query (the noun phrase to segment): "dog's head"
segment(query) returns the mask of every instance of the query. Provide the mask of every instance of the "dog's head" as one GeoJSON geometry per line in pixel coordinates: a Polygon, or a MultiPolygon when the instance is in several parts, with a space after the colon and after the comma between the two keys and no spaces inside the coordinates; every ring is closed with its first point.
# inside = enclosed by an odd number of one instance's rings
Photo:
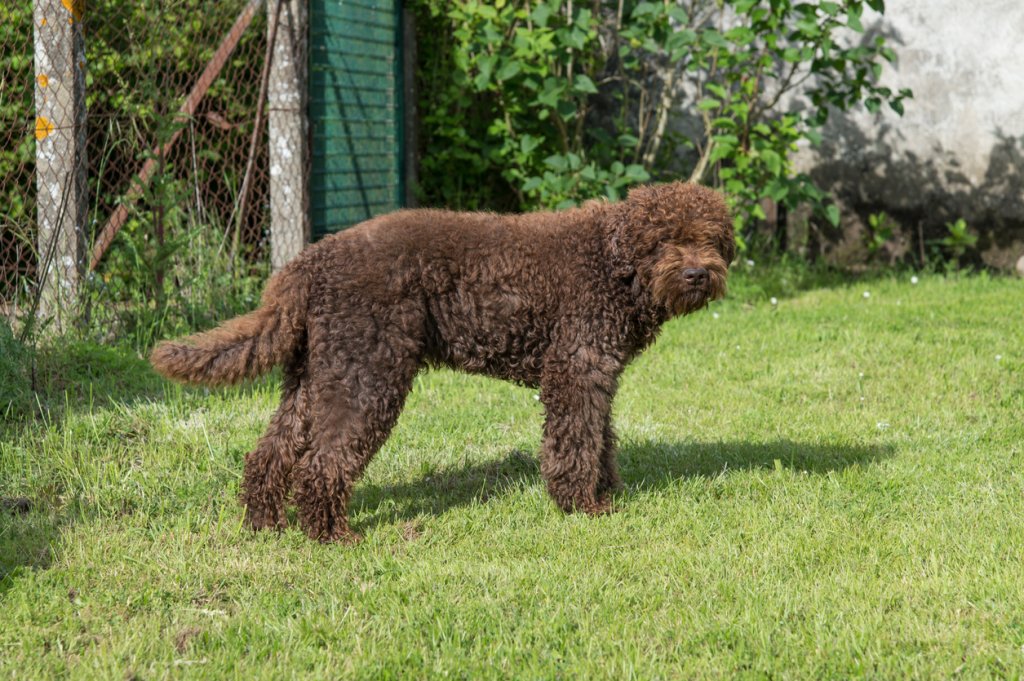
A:
{"type": "Polygon", "coordinates": [[[723,198],[715,191],[698,185],[677,182],[667,184],[635,187],[613,214],[608,237],[616,276],[633,277],[645,288],[656,304],[663,307],[671,316],[687,314],[702,308],[709,302],[724,296],[728,266],[736,252],[731,218],[723,198]]]}

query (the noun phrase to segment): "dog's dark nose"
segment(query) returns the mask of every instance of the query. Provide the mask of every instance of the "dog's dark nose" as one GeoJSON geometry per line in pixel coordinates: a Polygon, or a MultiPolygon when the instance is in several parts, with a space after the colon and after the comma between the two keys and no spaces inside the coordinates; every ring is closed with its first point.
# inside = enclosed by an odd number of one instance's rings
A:
{"type": "Polygon", "coordinates": [[[704,268],[688,268],[683,271],[683,276],[688,285],[696,287],[705,285],[708,278],[708,271],[704,268]]]}

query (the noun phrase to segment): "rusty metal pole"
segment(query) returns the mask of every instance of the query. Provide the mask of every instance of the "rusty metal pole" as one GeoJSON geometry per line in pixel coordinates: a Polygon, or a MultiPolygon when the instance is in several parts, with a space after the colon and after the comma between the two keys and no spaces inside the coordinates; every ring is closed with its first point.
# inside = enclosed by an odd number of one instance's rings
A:
{"type": "Polygon", "coordinates": [[[308,121],[306,115],[307,91],[306,81],[307,63],[307,0],[268,0],[267,15],[273,17],[277,12],[277,4],[282,4],[274,43],[267,95],[269,131],[270,201],[271,223],[271,261],[273,270],[278,271],[310,241],[309,196],[309,167],[308,121]]]}
{"type": "Polygon", "coordinates": [[[83,26],[85,0],[34,0],[34,23],[37,207],[39,263],[38,269],[39,303],[37,315],[41,318],[52,318],[59,333],[72,321],[72,309],[86,262],[87,183],[86,150],[85,49],[83,26]]]}
{"type": "MultiPolygon", "coordinates": [[[[182,121],[192,117],[212,84],[219,76],[260,7],[262,0],[251,0],[244,8],[208,63],[179,110],[182,121]]],[[[181,125],[163,145],[153,149],[151,158],[147,159],[139,171],[137,178],[133,179],[125,201],[118,206],[109,218],[100,232],[93,246],[89,268],[95,269],[118,232],[128,219],[130,207],[141,195],[157,169],[157,157],[166,156],[185,128],[181,125]]]]}

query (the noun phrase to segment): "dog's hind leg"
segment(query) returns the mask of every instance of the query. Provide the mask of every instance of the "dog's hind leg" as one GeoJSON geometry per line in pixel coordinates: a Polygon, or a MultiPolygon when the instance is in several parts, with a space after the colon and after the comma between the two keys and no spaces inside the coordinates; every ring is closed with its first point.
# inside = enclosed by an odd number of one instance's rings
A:
{"type": "Polygon", "coordinates": [[[282,401],[267,430],[253,451],[246,456],[243,480],[242,501],[245,507],[246,522],[254,529],[274,528],[283,529],[286,525],[285,502],[290,486],[290,477],[293,466],[306,450],[308,445],[308,380],[304,375],[304,366],[292,366],[286,367],[282,401]]]}
{"type": "Polygon", "coordinates": [[[358,348],[358,356],[343,352],[328,356],[322,354],[311,362],[313,380],[311,384],[312,416],[309,451],[296,465],[294,479],[295,500],[301,525],[311,538],[324,542],[358,540],[359,536],[350,529],[347,516],[347,506],[355,484],[372,458],[384,443],[397,420],[420,364],[420,348],[407,337],[382,339],[379,343],[349,341],[339,346],[327,344],[326,351],[339,347],[358,348]]]}
{"type": "Polygon", "coordinates": [[[563,359],[556,356],[546,358],[541,384],[541,397],[546,410],[541,468],[550,495],[563,510],[599,514],[609,511],[609,500],[601,497],[599,486],[606,472],[605,457],[607,426],[619,368],[597,351],[579,349],[569,358],[563,359]]]}

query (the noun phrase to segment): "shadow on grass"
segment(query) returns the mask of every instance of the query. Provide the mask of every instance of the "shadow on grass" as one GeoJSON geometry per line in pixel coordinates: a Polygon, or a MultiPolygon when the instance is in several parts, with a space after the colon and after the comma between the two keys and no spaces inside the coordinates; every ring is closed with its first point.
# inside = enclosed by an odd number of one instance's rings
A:
{"type": "MultiPolygon", "coordinates": [[[[69,453],[86,445],[78,441],[80,432],[65,425],[71,415],[109,412],[105,418],[90,424],[92,434],[129,445],[149,424],[132,412],[135,405],[167,399],[169,383],[154,372],[147,361],[130,351],[77,340],[41,347],[33,353],[23,352],[16,365],[8,363],[7,385],[0,385],[0,417],[0,440],[13,446],[0,448],[0,597],[14,585],[20,573],[48,568],[56,558],[61,533],[82,516],[76,491],[68,489],[58,470],[64,464],[59,457],[46,461],[37,460],[42,441],[55,434],[65,442],[58,447],[69,453]]],[[[172,388],[170,394],[194,395],[197,401],[204,399],[200,389],[172,388]]]]}
{"type": "MultiPolygon", "coordinates": [[[[869,446],[810,444],[779,440],[767,443],[727,442],[675,442],[646,441],[625,443],[620,447],[619,462],[624,488],[616,497],[628,498],[642,491],[666,487],[680,479],[718,476],[734,471],[781,468],[820,475],[885,459],[892,455],[892,447],[887,445],[869,446]]],[[[515,449],[501,460],[441,471],[413,482],[390,485],[361,484],[357,487],[353,510],[379,509],[357,522],[364,528],[380,524],[412,520],[421,515],[436,515],[453,508],[489,500],[540,482],[539,466],[535,456],[515,449]]]]}
{"type": "Polygon", "coordinates": [[[25,570],[44,569],[49,567],[53,560],[53,546],[59,537],[62,527],[68,523],[67,516],[35,508],[31,501],[25,498],[8,498],[0,498],[0,599],[13,586],[19,573],[25,570]]]}
{"type": "MultiPolygon", "coordinates": [[[[11,368],[13,375],[4,393],[8,400],[0,411],[0,437],[17,445],[9,451],[12,459],[0,458],[0,475],[6,475],[20,468],[19,457],[32,457],[37,445],[36,438],[46,431],[58,430],[70,412],[86,412],[164,398],[163,380],[152,371],[146,361],[127,351],[84,342],[67,342],[43,347],[33,353],[23,352],[18,365],[11,368]]],[[[61,499],[62,495],[55,477],[44,474],[26,489],[17,486],[0,493],[0,596],[10,588],[21,571],[48,568],[54,559],[54,549],[63,528],[70,524],[74,515],[61,499]]]]}
{"type": "Polygon", "coordinates": [[[59,424],[67,412],[78,409],[100,409],[126,403],[163,398],[165,381],[154,372],[147,361],[128,351],[86,342],[70,342],[65,344],[39,348],[34,357],[26,356],[18,377],[20,384],[6,413],[0,413],[0,429],[16,431],[42,421],[52,425],[59,424]]]}

